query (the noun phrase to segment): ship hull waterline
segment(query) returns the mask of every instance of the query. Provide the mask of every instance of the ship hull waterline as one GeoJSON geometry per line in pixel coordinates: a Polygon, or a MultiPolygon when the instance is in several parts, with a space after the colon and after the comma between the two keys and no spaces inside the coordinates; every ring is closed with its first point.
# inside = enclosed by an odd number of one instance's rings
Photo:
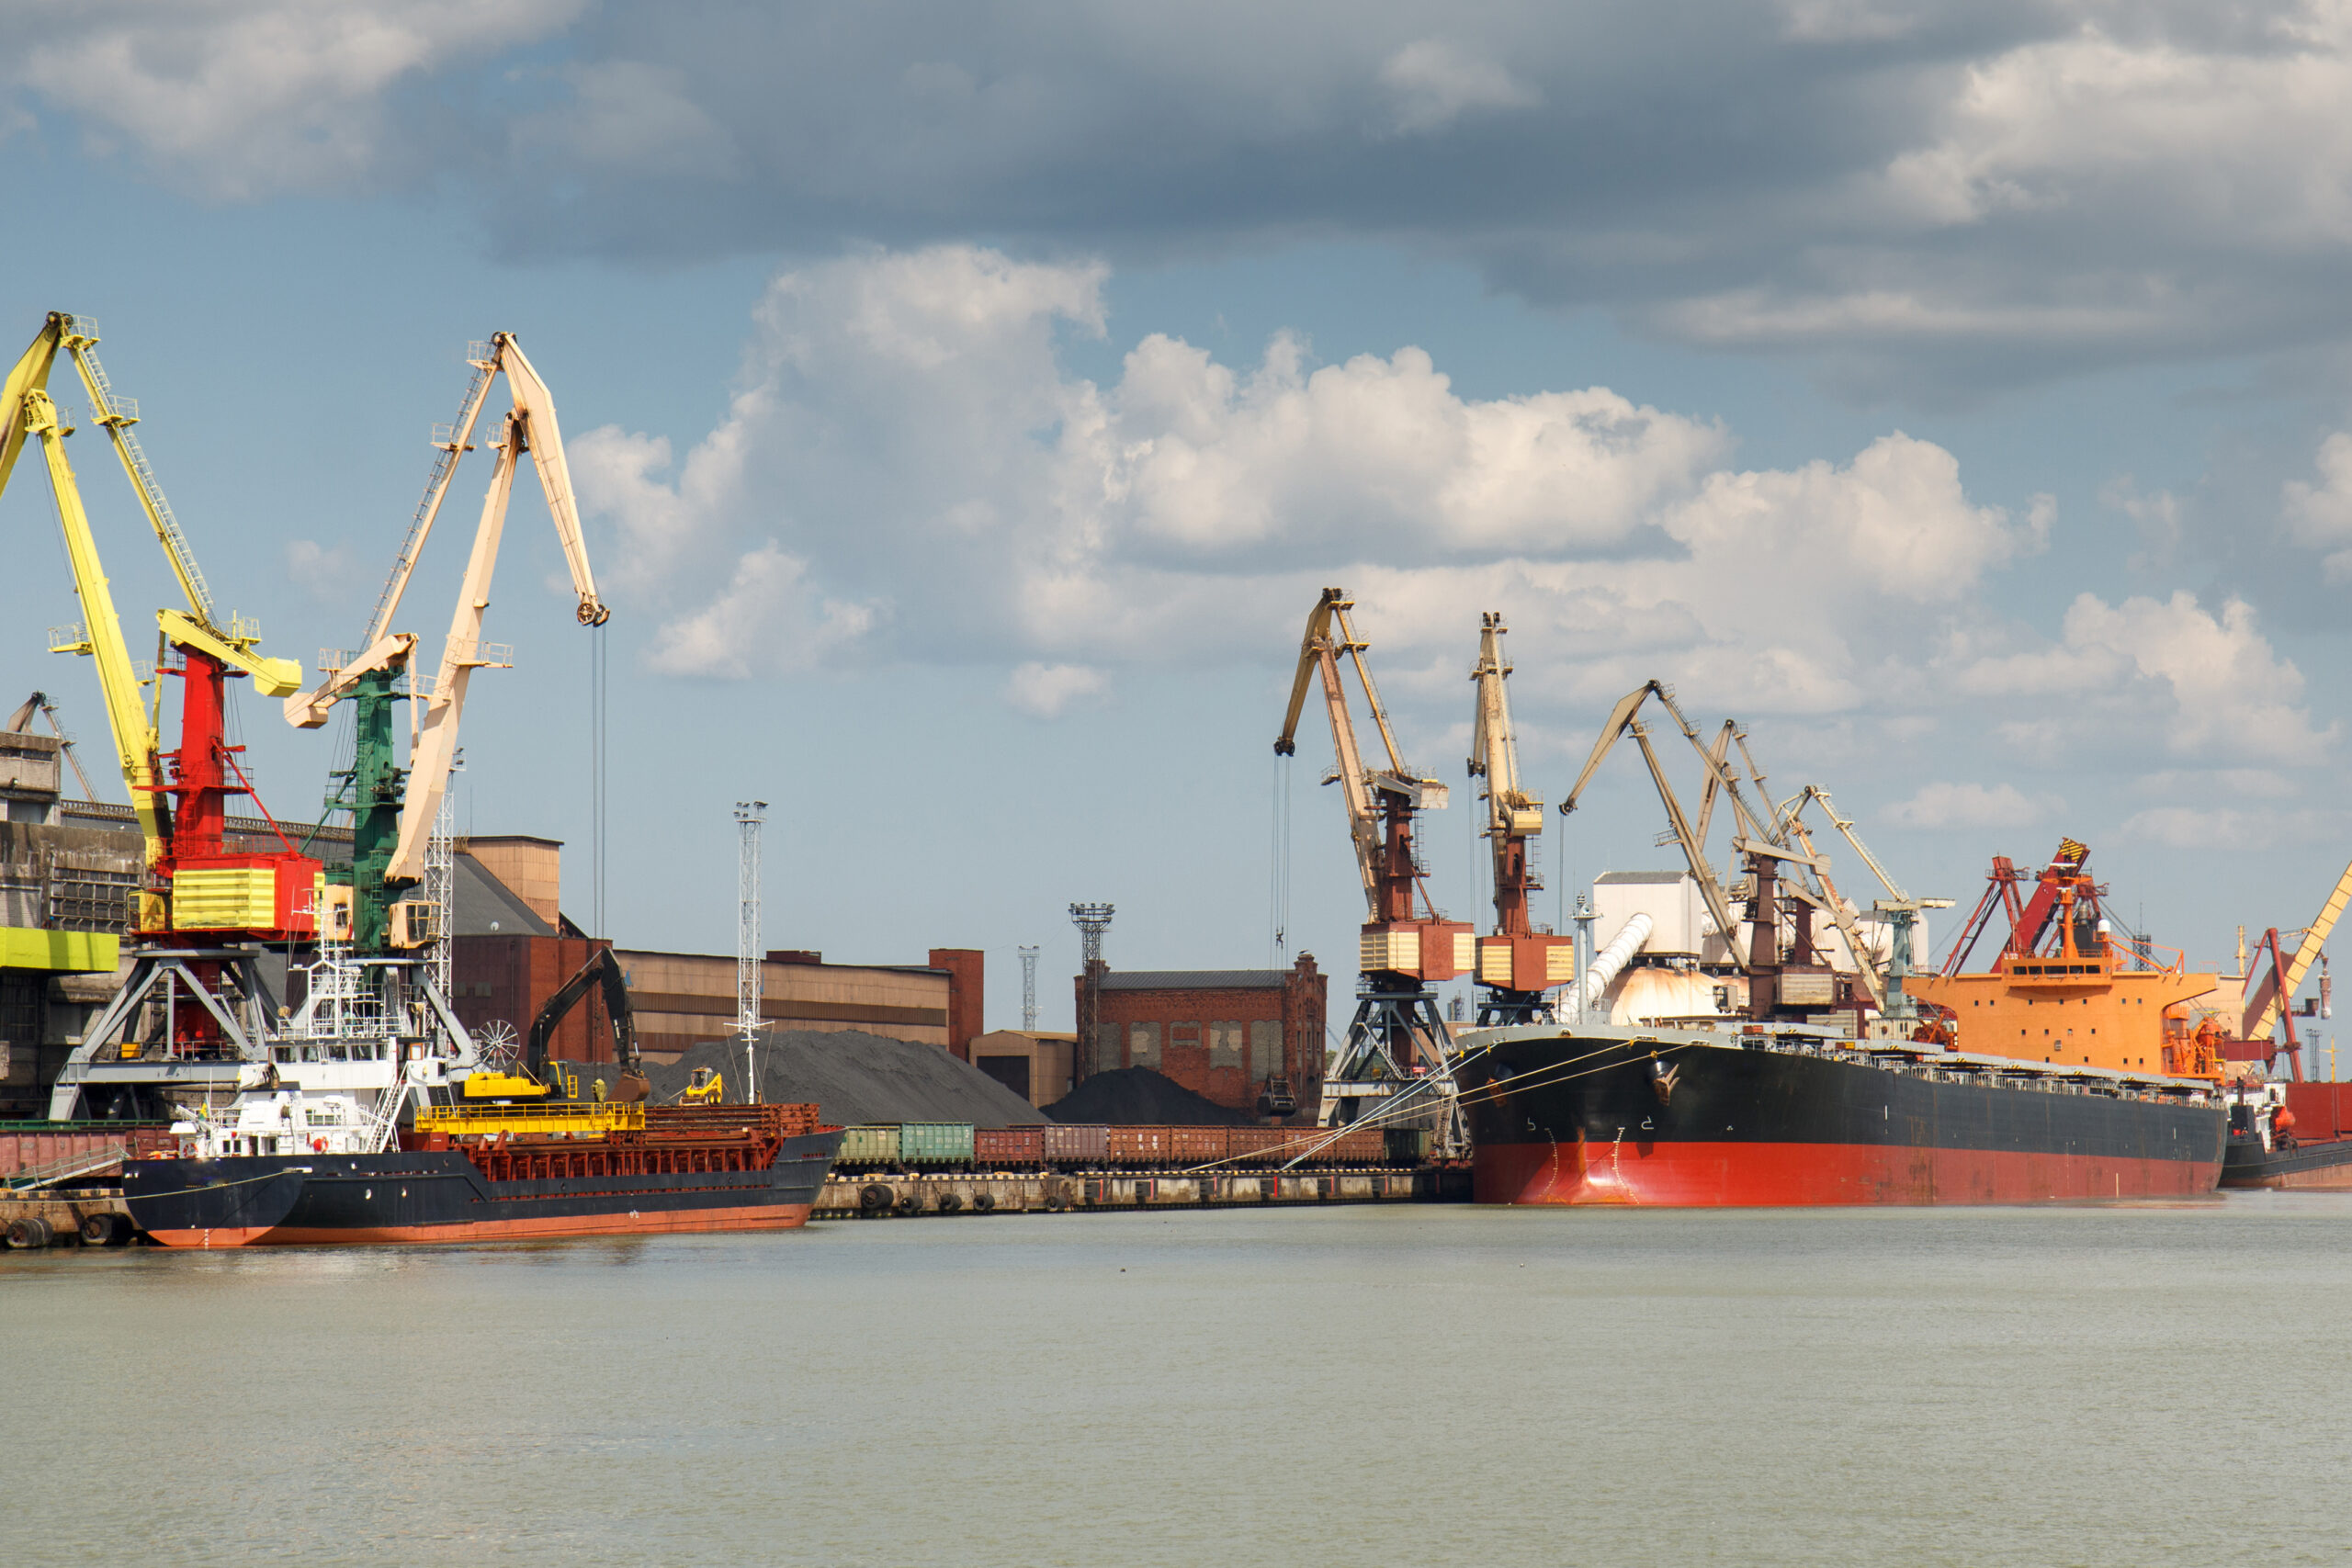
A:
{"type": "Polygon", "coordinates": [[[769,1168],[678,1175],[600,1176],[524,1181],[491,1182],[461,1151],[394,1153],[369,1156],[286,1156],[134,1161],[125,1166],[124,1196],[134,1225],[163,1245],[202,1249],[256,1246],[416,1245],[794,1228],[805,1224],[840,1145],[836,1130],[786,1138],[769,1168]]]}
{"type": "Polygon", "coordinates": [[[2352,1139],[2264,1149],[2258,1142],[2232,1142],[2219,1183],[2224,1190],[2256,1190],[2331,1192],[2352,1191],[2352,1139]]]}
{"type": "Polygon", "coordinates": [[[1854,1052],[1744,1048],[1733,1038],[1611,1029],[1500,1031],[1464,1041],[1474,1047],[1458,1070],[1474,1142],[1474,1197],[1495,1204],[1704,1207],[1995,1204],[2203,1198],[2217,1190],[2226,1132],[2225,1110],[2169,1096],[2081,1092],[2078,1086],[2018,1087],[1991,1072],[1905,1069],[1854,1052]]]}

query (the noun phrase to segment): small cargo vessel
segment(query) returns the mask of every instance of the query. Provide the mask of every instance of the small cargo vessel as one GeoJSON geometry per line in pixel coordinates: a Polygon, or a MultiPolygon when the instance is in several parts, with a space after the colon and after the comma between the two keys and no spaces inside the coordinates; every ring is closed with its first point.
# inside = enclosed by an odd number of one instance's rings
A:
{"type": "Polygon", "coordinates": [[[2324,1093],[2335,1085],[2304,1086],[2257,1080],[2233,1087],[2228,1092],[2230,1118],[2229,1140],[2220,1184],[2224,1188],[2314,1191],[2352,1191],[2352,1139],[2324,1135],[2334,1132],[2333,1124],[2324,1126],[2321,1139],[2306,1142],[2298,1135],[2299,1120],[2290,1102],[2298,1089],[2324,1093]]]}
{"type": "Polygon", "coordinates": [[[521,1072],[487,1068],[478,1044],[444,1016],[438,1027],[401,1033],[404,1014],[368,996],[341,953],[326,953],[311,985],[312,1002],[346,998],[339,1012],[310,1025],[310,1007],[263,1059],[241,1066],[236,1097],[223,1109],[198,1106],[173,1126],[174,1153],[125,1163],[122,1194],[133,1223],[154,1241],[179,1247],[439,1243],[796,1227],[805,1224],[842,1144],[842,1129],[820,1125],[814,1104],[723,1103],[723,1084],[700,1074],[677,1105],[650,1106],[627,991],[610,951],[598,949],[534,1019],[521,1072]],[[613,1085],[597,1076],[583,1098],[578,1075],[549,1064],[547,1046],[564,1014],[601,983],[615,1051],[613,1085]]]}
{"type": "Polygon", "coordinates": [[[133,1224],[157,1242],[178,1247],[431,1243],[796,1227],[805,1223],[841,1144],[842,1129],[818,1125],[816,1106],[767,1104],[660,1107],[631,1104],[500,1102],[490,1098],[524,1081],[478,1074],[465,1081],[474,1101],[420,1111],[394,1149],[368,1153],[367,1131],[295,1089],[245,1101],[234,1122],[191,1131],[176,1156],[127,1162],[122,1190],[133,1224]]]}

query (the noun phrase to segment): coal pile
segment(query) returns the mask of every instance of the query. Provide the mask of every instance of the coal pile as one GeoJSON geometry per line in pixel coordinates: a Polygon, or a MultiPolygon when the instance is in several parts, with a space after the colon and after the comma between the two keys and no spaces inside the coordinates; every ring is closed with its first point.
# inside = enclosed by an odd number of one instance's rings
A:
{"type": "Polygon", "coordinates": [[[1255,1125],[1255,1118],[1219,1105],[1148,1067],[1132,1067],[1092,1074],[1074,1092],[1046,1109],[1046,1114],[1057,1122],[1071,1124],[1231,1126],[1255,1125]]]}
{"type": "MultiPolygon", "coordinates": [[[[767,1031],[763,1032],[756,1045],[759,1097],[768,1102],[814,1102],[823,1122],[846,1125],[904,1122],[968,1122],[981,1129],[1042,1123],[1047,1118],[1021,1097],[940,1047],[850,1031],[767,1031]]],[[[741,1101],[744,1088],[744,1055],[739,1041],[703,1042],[685,1052],[674,1065],[646,1064],[655,1104],[674,1101],[697,1066],[710,1066],[723,1075],[729,1102],[741,1101]]]]}

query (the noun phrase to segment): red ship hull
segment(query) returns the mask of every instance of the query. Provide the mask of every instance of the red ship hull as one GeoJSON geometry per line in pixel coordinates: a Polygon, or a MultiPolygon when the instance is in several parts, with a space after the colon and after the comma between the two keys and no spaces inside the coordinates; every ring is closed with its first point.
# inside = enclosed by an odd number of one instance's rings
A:
{"type": "Polygon", "coordinates": [[[2032,1153],[1765,1143],[1612,1143],[1480,1146],[1474,1166],[1474,1194],[1477,1202],[1519,1204],[1604,1204],[1713,1207],[1877,1204],[2004,1204],[2204,1195],[2215,1187],[2211,1168],[2191,1162],[2032,1153]]]}

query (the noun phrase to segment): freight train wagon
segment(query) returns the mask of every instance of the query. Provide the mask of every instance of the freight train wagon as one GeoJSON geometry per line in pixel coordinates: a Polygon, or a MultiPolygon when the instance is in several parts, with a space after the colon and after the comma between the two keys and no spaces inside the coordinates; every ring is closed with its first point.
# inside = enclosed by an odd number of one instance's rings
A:
{"type": "Polygon", "coordinates": [[[1179,1169],[1215,1167],[1264,1170],[1292,1164],[1308,1168],[1417,1166],[1426,1161],[1429,1134],[1419,1129],[1357,1129],[1341,1132],[1312,1128],[1184,1126],[1114,1126],[1052,1123],[987,1130],[962,1123],[907,1122],[847,1128],[835,1169],[972,1170],[976,1171],[1179,1169]]]}

